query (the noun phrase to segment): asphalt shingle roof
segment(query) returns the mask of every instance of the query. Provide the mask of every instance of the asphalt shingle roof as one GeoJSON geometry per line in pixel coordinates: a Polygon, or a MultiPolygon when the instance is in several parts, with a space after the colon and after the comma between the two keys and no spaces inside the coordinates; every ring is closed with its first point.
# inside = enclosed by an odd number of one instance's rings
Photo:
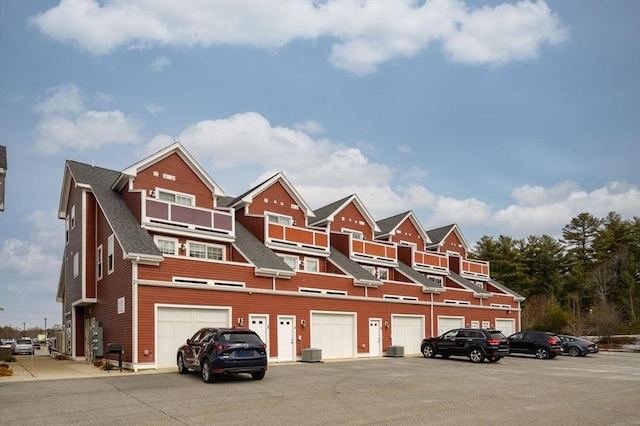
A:
{"type": "Polygon", "coordinates": [[[346,274],[353,276],[356,280],[374,282],[382,284],[382,281],[365,269],[359,264],[351,259],[335,248],[331,246],[331,252],[329,258],[331,262],[332,262],[342,269],[346,274]]]}
{"type": "Polygon", "coordinates": [[[492,294],[491,293],[478,286],[472,282],[452,271],[450,271],[450,278],[456,282],[464,287],[474,291],[475,293],[484,295],[488,296],[492,294]]]}
{"type": "Polygon", "coordinates": [[[421,284],[425,287],[429,289],[438,290],[442,291],[443,289],[440,285],[435,282],[424,275],[413,269],[408,265],[402,262],[399,262],[398,269],[406,276],[416,282],[421,284]]]}
{"type": "Polygon", "coordinates": [[[278,270],[291,274],[293,271],[284,261],[284,260],[267,247],[240,223],[236,221],[235,225],[236,233],[236,239],[235,244],[242,253],[257,267],[261,269],[278,270]]]}

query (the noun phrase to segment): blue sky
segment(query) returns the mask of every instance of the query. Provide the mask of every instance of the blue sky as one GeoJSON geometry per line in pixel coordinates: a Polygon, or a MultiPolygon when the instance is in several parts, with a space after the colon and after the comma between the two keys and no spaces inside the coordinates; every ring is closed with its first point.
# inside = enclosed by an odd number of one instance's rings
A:
{"type": "Polygon", "coordinates": [[[244,1],[240,2],[35,1],[0,1],[0,144],[8,148],[6,208],[0,218],[0,325],[35,327],[60,323],[61,305],[55,302],[65,229],[57,214],[65,159],[120,170],[179,139],[228,195],[238,195],[275,172],[282,171],[314,209],[356,192],[377,220],[412,209],[428,230],[456,222],[472,245],[483,235],[522,238],[532,235],[560,236],[562,227],[582,211],[601,217],[614,210],[627,219],[640,215],[640,2],[635,0],[463,1],[244,1]]]}

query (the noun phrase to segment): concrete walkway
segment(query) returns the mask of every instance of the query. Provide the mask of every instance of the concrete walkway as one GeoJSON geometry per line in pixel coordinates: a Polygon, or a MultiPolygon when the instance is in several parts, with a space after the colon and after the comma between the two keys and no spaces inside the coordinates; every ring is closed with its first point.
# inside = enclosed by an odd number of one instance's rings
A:
{"type": "Polygon", "coordinates": [[[13,376],[0,376],[0,385],[3,383],[28,381],[70,379],[79,378],[102,377],[114,377],[133,374],[144,374],[174,371],[174,369],[150,370],[146,370],[136,373],[123,369],[122,373],[118,369],[114,369],[106,371],[94,366],[89,361],[61,360],[57,360],[44,351],[36,351],[35,355],[14,356],[17,362],[12,362],[6,363],[13,371],[13,376]]]}

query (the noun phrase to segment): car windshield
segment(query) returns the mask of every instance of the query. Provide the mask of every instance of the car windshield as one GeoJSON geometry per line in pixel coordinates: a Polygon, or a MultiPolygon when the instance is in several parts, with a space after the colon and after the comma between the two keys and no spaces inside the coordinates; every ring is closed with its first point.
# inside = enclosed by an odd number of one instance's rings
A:
{"type": "Polygon", "coordinates": [[[19,339],[17,342],[17,344],[32,344],[32,341],[29,339],[19,339]]]}
{"type": "Polygon", "coordinates": [[[505,337],[504,334],[500,332],[490,332],[489,334],[491,339],[496,339],[501,340],[506,339],[506,335],[505,337]]]}

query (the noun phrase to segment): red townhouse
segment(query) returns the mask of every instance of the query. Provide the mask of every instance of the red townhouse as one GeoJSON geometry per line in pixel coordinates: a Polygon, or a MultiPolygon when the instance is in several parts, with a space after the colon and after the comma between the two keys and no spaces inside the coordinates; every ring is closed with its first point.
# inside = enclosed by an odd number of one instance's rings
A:
{"type": "Polygon", "coordinates": [[[58,217],[65,220],[65,245],[57,296],[62,305],[66,353],[73,358],[107,357],[108,343],[122,344],[124,366],[133,370],[165,368],[175,365],[177,348],[203,326],[248,327],[256,331],[268,345],[270,363],[299,361],[306,348],[318,348],[323,360],[384,356],[390,346],[403,346],[405,355],[419,354],[421,339],[458,327],[498,328],[508,335],[520,329],[520,304],[525,298],[490,278],[489,263],[466,258],[470,247],[456,224],[426,232],[412,211],[376,221],[355,194],[313,211],[284,175],[280,172],[238,197],[228,196],[178,142],[119,172],[67,160],[65,167],[58,217]]]}

